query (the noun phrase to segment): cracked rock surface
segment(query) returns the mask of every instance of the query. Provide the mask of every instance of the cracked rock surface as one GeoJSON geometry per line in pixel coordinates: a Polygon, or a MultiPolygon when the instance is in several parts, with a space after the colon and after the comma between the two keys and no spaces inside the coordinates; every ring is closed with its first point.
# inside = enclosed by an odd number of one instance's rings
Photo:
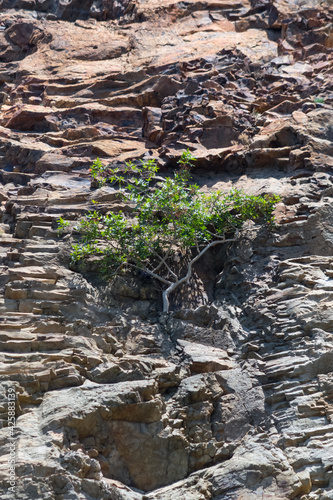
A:
{"type": "Polygon", "coordinates": [[[261,499],[333,500],[333,162],[332,1],[305,0],[187,0],[1,0],[0,5],[0,467],[0,499],[87,500],[252,500],[261,499]],[[127,160],[156,158],[162,175],[170,174],[186,147],[198,158],[192,177],[205,190],[240,188],[251,194],[278,194],[282,198],[276,209],[276,226],[272,231],[251,224],[241,241],[207,254],[197,266],[190,287],[174,294],[171,314],[161,315],[160,290],[143,275],[121,277],[107,285],[98,277],[93,259],[85,270],[70,264],[70,245],[75,222],[98,202],[102,211],[132,209],[119,201],[115,188],[94,186],[88,168],[98,156],[104,164],[122,165],[127,160]],[[9,490],[8,463],[11,442],[8,424],[8,389],[16,390],[16,496],[9,490]],[[67,232],[59,236],[56,223],[60,216],[71,222],[67,232]]]}

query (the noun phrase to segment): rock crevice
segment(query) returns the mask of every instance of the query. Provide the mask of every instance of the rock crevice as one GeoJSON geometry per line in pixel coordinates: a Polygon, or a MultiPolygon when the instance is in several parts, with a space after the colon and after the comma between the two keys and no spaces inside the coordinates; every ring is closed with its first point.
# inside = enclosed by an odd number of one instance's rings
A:
{"type": "Polygon", "coordinates": [[[332,308],[333,248],[332,175],[333,132],[332,94],[332,2],[306,0],[238,1],[152,1],[2,0],[0,16],[0,467],[1,499],[56,499],[145,500],[271,499],[332,500],[333,387],[332,308]],[[88,170],[95,159],[118,166],[131,159],[156,159],[162,174],[172,173],[183,150],[189,148],[198,159],[192,177],[205,190],[240,188],[251,194],[277,194],[282,198],[276,209],[276,226],[272,231],[249,224],[241,241],[215,249],[195,269],[190,289],[174,295],[171,314],[161,315],[160,290],[143,276],[121,277],[107,285],[98,275],[96,262],[91,261],[85,270],[70,263],[70,248],[77,219],[97,204],[102,211],[132,211],[131,207],[121,203],[113,186],[96,187],[88,170]],[[10,456],[9,391],[16,392],[16,465],[15,498],[10,488],[7,463],[10,456]],[[67,233],[59,234],[57,221],[61,216],[70,222],[67,233]]]}

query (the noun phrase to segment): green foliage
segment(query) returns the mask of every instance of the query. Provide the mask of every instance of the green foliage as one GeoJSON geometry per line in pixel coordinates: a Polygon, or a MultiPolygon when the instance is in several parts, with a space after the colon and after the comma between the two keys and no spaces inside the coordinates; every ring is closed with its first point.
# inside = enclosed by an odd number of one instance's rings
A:
{"type": "Polygon", "coordinates": [[[99,158],[97,158],[93,163],[90,168],[90,172],[93,178],[98,180],[99,182],[104,184],[106,182],[106,178],[102,176],[105,171],[106,170],[99,158]]]}
{"type": "Polygon", "coordinates": [[[59,237],[65,230],[65,228],[69,226],[71,222],[67,221],[60,216],[58,220],[57,218],[57,225],[58,223],[57,231],[59,237]]]}
{"type": "Polygon", "coordinates": [[[313,99],[315,103],[321,104],[325,102],[325,99],[320,97],[316,97],[313,99]]]}
{"type": "Polygon", "coordinates": [[[97,158],[89,169],[93,178],[98,181],[99,185],[102,186],[106,184],[106,182],[113,183],[117,183],[121,188],[125,183],[128,190],[134,189],[132,187],[133,183],[143,188],[148,187],[150,182],[155,176],[158,169],[154,160],[149,160],[145,162],[140,160],[142,166],[137,166],[131,162],[127,162],[122,170],[118,168],[105,167],[98,158],[97,158]],[[141,178],[132,178],[134,175],[141,178]]]}
{"type": "Polygon", "coordinates": [[[182,155],[179,161],[180,169],[171,177],[167,177],[163,180],[156,179],[157,166],[153,159],[136,165],[129,161],[123,169],[103,167],[100,161],[96,160],[91,168],[92,176],[102,185],[108,182],[118,185],[120,199],[133,205],[133,213],[129,216],[121,212],[102,214],[98,210],[90,211],[79,223],[77,228],[80,235],[80,241],[73,246],[72,258],[75,262],[97,254],[101,259],[101,270],[109,276],[120,274],[122,269],[131,268],[142,269],[153,277],[168,285],[179,281],[179,260],[186,257],[190,259],[195,255],[199,255],[212,241],[223,242],[225,237],[232,238],[248,219],[273,225],[274,218],[272,213],[279,198],[273,195],[259,196],[247,195],[236,189],[225,195],[220,192],[203,193],[196,184],[190,182],[190,169],[195,159],[188,149],[182,155]]]}
{"type": "Polygon", "coordinates": [[[191,163],[197,160],[196,159],[195,157],[194,157],[189,149],[187,149],[182,153],[181,157],[178,162],[178,165],[179,163],[181,169],[185,169],[188,170],[193,167],[194,167],[194,163],[191,163]]]}

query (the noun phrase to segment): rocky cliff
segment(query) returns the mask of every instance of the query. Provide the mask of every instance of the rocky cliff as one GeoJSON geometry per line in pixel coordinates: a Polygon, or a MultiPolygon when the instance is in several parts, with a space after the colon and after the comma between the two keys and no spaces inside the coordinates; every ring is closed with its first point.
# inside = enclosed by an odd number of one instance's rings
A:
{"type": "Polygon", "coordinates": [[[0,23],[0,266],[0,418],[0,470],[2,499],[204,500],[333,499],[333,223],[332,2],[312,0],[95,0],[1,0],[0,23]],[[156,158],[162,172],[171,172],[183,150],[189,147],[198,160],[193,175],[203,189],[240,187],[250,193],[280,194],[275,231],[249,226],[245,239],[209,254],[196,270],[190,289],[175,296],[172,313],[163,316],[156,286],[144,277],[122,278],[108,285],[98,278],[93,260],[87,269],[73,268],[70,262],[70,244],[75,221],[98,201],[102,211],[123,209],[112,188],[92,186],[88,168],[95,158],[117,165],[134,158],[156,158]],[[10,435],[8,393],[16,389],[16,428],[10,435]],[[11,490],[8,461],[13,441],[16,447],[16,478],[11,490]],[[61,216],[73,222],[66,235],[57,235],[57,219],[61,216]]]}

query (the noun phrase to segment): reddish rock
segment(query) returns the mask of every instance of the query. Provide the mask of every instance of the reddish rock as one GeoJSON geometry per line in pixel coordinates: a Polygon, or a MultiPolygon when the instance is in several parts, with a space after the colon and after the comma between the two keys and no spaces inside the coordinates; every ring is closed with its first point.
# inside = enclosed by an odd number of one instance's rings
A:
{"type": "MultiPolygon", "coordinates": [[[[8,467],[8,393],[16,388],[16,498],[48,498],[150,500],[229,498],[331,498],[332,372],[333,185],[332,62],[332,7],[312,1],[156,0],[2,0],[0,16],[0,371],[1,471],[8,467]],[[90,210],[122,212],[135,217],[134,206],[121,202],[117,185],[99,186],[88,171],[97,156],[105,166],[123,166],[125,161],[155,158],[161,170],[159,180],[174,170],[183,151],[188,148],[197,158],[192,178],[205,191],[238,189],[254,195],[281,196],[275,211],[276,227],[247,224],[240,240],[208,254],[195,269],[190,289],[179,291],[168,317],[160,315],[159,291],[154,281],[141,272],[106,283],[99,277],[100,262],[98,254],[84,265],[74,264],[70,255],[80,218],[90,210]]],[[[8,495],[7,475],[1,475],[8,495]]]]}

